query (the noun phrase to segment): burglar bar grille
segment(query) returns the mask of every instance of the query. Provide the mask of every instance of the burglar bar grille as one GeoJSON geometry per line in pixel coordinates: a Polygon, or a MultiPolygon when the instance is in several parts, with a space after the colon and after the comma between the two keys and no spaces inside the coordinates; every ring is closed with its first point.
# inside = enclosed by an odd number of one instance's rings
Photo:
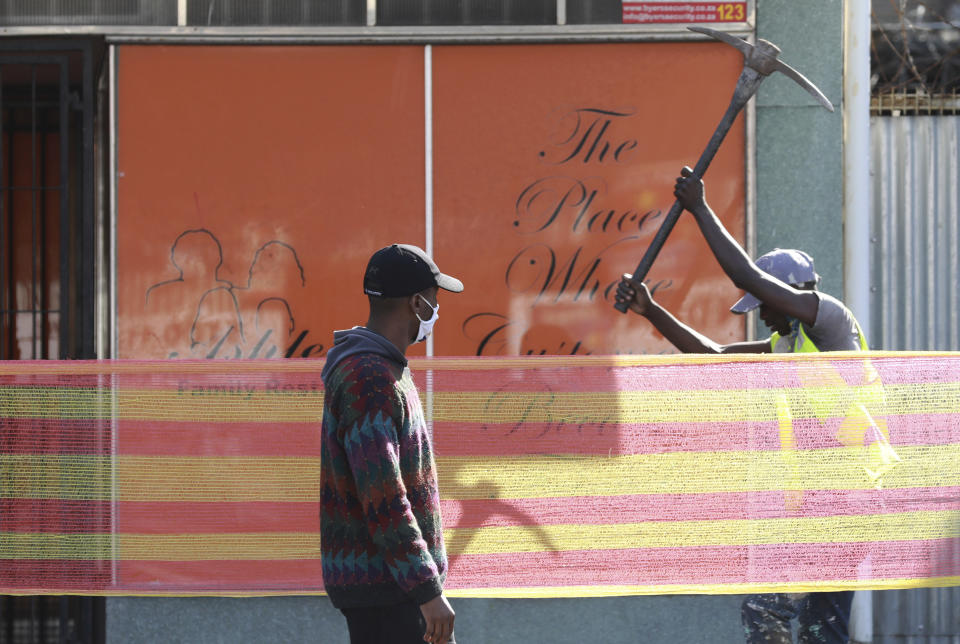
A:
{"type": "Polygon", "coordinates": [[[155,26],[176,24],[176,0],[0,0],[0,24],[22,26],[45,25],[146,25],[155,26]]]}
{"type": "MultiPolygon", "coordinates": [[[[93,48],[87,41],[0,39],[0,360],[93,358],[92,289],[93,181],[92,168],[93,134],[93,48]]],[[[103,644],[103,599],[85,597],[0,596],[0,644],[103,644]]],[[[70,507],[36,507],[53,526],[60,518],[67,526],[70,507]]],[[[5,578],[21,576],[25,564],[9,560],[2,565],[5,578]]],[[[92,527],[99,531],[110,518],[102,513],[92,518],[92,527]]],[[[0,512],[0,533],[8,529],[9,513],[0,512]]],[[[53,445],[62,438],[58,432],[49,432],[43,439],[53,445]]],[[[0,455],[12,449],[0,431],[0,455]]],[[[0,9],[9,10],[19,3],[0,1],[0,9]]]]}
{"type": "Polygon", "coordinates": [[[556,24],[557,20],[556,0],[378,0],[376,24],[385,26],[400,25],[414,26],[421,25],[528,25],[539,24],[543,25],[556,24]]]}
{"type": "Polygon", "coordinates": [[[21,643],[54,644],[69,641],[65,636],[75,627],[69,616],[62,620],[67,601],[66,597],[39,596],[19,597],[5,596],[0,599],[0,623],[3,627],[0,631],[0,644],[17,644],[21,643]]]}
{"type": "Polygon", "coordinates": [[[905,116],[928,115],[953,115],[960,114],[960,92],[955,89],[950,93],[930,94],[915,91],[887,92],[880,93],[871,97],[871,116],[905,116]]]}
{"type": "Polygon", "coordinates": [[[192,26],[251,26],[262,25],[266,26],[329,25],[340,26],[351,25],[358,26],[366,23],[366,0],[189,0],[187,4],[187,23],[192,26]]]}
{"type": "Polygon", "coordinates": [[[69,122],[66,87],[67,63],[65,58],[38,57],[14,61],[6,57],[0,65],[0,139],[3,143],[0,158],[0,323],[0,360],[60,358],[62,310],[60,269],[60,238],[67,200],[69,122]]]}

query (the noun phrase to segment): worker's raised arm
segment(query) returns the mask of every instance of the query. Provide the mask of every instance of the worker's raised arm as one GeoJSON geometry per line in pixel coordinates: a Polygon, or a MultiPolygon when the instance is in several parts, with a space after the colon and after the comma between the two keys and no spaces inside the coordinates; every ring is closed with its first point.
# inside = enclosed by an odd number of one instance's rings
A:
{"type": "Polygon", "coordinates": [[[812,292],[800,290],[773,277],[756,266],[739,244],[723,226],[719,219],[706,202],[703,183],[688,167],[684,167],[676,183],[675,195],[687,211],[692,213],[720,266],[737,287],[751,294],[763,303],[809,326],[815,323],[820,299],[812,292]]]}
{"type": "Polygon", "coordinates": [[[654,301],[646,285],[633,279],[630,275],[624,274],[618,286],[616,300],[626,305],[629,310],[647,318],[661,334],[679,350],[684,353],[762,353],[771,351],[770,341],[744,342],[723,345],[717,343],[681,322],[667,310],[654,301]]]}

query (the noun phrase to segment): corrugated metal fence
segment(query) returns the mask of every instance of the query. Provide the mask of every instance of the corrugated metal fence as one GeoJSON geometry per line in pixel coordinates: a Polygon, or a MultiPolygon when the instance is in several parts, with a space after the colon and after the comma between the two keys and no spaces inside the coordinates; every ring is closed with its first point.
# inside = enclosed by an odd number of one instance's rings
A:
{"type": "MultiPolygon", "coordinates": [[[[872,305],[873,348],[892,350],[960,350],[960,115],[919,115],[915,116],[876,116],[871,119],[873,199],[872,230],[872,305]]],[[[873,592],[874,614],[874,644],[960,644],[960,588],[873,592]]]]}
{"type": "Polygon", "coordinates": [[[871,122],[873,197],[872,325],[875,347],[890,350],[960,350],[960,230],[960,116],[902,116],[898,117],[874,117],[871,122]]]}

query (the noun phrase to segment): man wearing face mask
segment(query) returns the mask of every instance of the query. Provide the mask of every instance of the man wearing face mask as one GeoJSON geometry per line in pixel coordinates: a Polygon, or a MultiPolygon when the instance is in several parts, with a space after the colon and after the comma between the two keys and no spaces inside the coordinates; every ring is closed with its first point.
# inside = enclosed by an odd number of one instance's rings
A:
{"type": "Polygon", "coordinates": [[[329,350],[322,374],[325,390],[321,454],[321,545],[323,582],[332,603],[346,615],[351,644],[413,644],[424,641],[439,644],[453,643],[454,612],[442,592],[448,564],[442,534],[437,481],[431,441],[405,355],[407,347],[428,337],[438,317],[438,289],[461,293],[463,283],[440,272],[431,258],[419,247],[396,243],[374,253],[366,269],[363,286],[369,301],[369,317],[365,326],[334,332],[334,346],[329,350]]]}
{"type": "MultiPolygon", "coordinates": [[[[624,274],[618,286],[616,300],[625,304],[630,310],[647,318],[663,336],[684,353],[779,353],[860,350],[867,350],[867,344],[851,311],[837,299],[815,290],[819,279],[809,255],[799,250],[776,249],[762,256],[754,263],[724,227],[705,201],[703,182],[684,167],[675,187],[675,194],[686,210],[691,212],[720,266],[737,287],[746,291],[746,295],[733,305],[731,312],[741,314],[757,308],[761,319],[773,333],[765,340],[720,344],[685,325],[653,300],[647,286],[624,274]]],[[[835,644],[848,642],[848,624],[853,591],[817,593],[749,595],[742,604],[742,619],[748,643],[785,644],[792,642],[790,619],[799,619],[798,641],[804,644],[822,643],[835,644]]]]}

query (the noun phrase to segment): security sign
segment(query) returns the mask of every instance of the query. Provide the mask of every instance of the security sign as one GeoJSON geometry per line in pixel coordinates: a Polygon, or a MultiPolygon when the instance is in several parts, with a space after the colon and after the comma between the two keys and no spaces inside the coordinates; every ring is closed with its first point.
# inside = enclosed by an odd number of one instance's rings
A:
{"type": "Polygon", "coordinates": [[[738,23],[747,21],[747,2],[678,2],[670,0],[622,0],[622,23],[627,24],[666,23],[738,23]]]}

